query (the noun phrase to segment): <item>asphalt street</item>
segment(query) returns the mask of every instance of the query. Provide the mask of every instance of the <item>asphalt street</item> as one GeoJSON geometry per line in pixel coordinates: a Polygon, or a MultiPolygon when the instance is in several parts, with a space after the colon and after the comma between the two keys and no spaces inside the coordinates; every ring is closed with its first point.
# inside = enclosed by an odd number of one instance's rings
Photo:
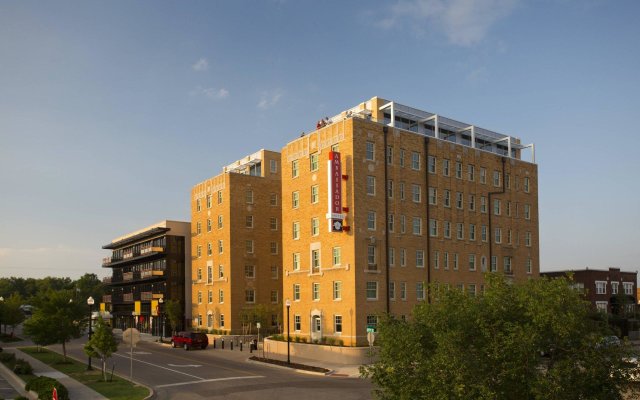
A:
{"type": "MultiPolygon", "coordinates": [[[[247,351],[212,349],[187,351],[152,342],[140,342],[133,350],[132,358],[128,347],[124,343],[108,362],[108,371],[113,367],[116,374],[127,377],[132,373],[133,380],[153,388],[157,399],[208,399],[259,400],[281,399],[287,396],[302,397],[307,400],[340,398],[342,400],[371,399],[372,384],[365,379],[312,375],[247,361],[251,354],[247,351]]],[[[77,359],[87,359],[82,349],[86,340],[80,339],[67,344],[68,353],[77,359]]],[[[99,360],[93,359],[93,367],[99,367],[99,360]]],[[[60,345],[56,350],[61,351],[60,345]]]]}

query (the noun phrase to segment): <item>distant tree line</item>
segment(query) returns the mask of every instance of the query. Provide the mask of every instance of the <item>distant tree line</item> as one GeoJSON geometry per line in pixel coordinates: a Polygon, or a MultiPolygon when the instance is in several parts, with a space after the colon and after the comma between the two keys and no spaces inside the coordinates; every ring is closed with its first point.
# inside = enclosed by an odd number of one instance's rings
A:
{"type": "Polygon", "coordinates": [[[100,302],[105,289],[102,282],[95,273],[87,273],[75,281],[67,277],[62,278],[58,277],[32,278],[10,277],[4,277],[0,278],[0,295],[6,299],[13,295],[17,295],[23,300],[25,304],[30,304],[35,297],[40,293],[50,290],[56,291],[71,290],[74,292],[73,296],[76,301],[86,303],[86,299],[91,296],[95,299],[96,304],[100,302]]]}

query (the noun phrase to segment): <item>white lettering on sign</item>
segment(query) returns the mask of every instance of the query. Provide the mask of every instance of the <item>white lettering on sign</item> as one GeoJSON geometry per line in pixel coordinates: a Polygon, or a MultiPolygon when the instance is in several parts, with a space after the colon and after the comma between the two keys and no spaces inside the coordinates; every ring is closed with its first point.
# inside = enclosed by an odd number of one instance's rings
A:
{"type": "Polygon", "coordinates": [[[335,214],[341,214],[342,210],[341,186],[342,186],[341,160],[339,152],[329,151],[328,170],[328,207],[327,218],[334,220],[331,225],[332,229],[331,230],[335,232],[341,232],[342,221],[335,221],[335,214]],[[340,222],[337,224],[334,222],[340,222]]]}

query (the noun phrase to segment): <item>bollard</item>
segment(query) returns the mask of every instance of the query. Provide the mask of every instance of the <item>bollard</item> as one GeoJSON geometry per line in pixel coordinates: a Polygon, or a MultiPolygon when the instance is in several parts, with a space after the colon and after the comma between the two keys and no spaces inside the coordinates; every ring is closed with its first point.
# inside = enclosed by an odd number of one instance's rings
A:
{"type": "Polygon", "coordinates": [[[253,353],[253,342],[251,342],[250,345],[250,353],[253,353]]]}
{"type": "Polygon", "coordinates": [[[230,344],[230,350],[233,350],[234,345],[233,340],[232,340],[230,344]]]}
{"type": "Polygon", "coordinates": [[[213,349],[217,348],[216,347],[216,340],[214,337],[213,341],[213,345],[212,343],[213,346],[213,349]]]}
{"type": "Polygon", "coordinates": [[[224,338],[221,338],[221,349],[224,349],[224,338]]]}
{"type": "Polygon", "coordinates": [[[242,353],[243,349],[243,342],[240,342],[240,350],[242,353]]]}

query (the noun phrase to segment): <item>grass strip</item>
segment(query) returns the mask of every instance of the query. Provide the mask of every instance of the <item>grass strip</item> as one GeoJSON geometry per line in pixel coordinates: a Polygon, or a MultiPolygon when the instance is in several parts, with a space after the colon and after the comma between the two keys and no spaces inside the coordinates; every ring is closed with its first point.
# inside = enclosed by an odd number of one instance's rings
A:
{"type": "Polygon", "coordinates": [[[34,347],[25,347],[20,350],[59,371],[67,375],[111,400],[142,400],[150,394],[148,388],[133,383],[118,376],[114,375],[112,381],[103,382],[100,367],[87,372],[87,365],[70,358],[65,362],[62,355],[47,349],[34,347]]]}

